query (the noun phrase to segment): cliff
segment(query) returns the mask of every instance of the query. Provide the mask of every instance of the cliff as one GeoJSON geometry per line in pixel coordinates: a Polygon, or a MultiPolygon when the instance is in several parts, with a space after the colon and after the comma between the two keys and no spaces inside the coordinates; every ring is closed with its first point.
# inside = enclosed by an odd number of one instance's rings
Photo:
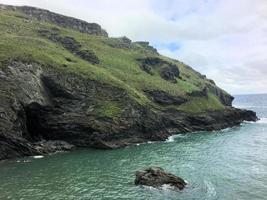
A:
{"type": "Polygon", "coordinates": [[[7,6],[2,5],[0,11],[0,90],[0,159],[4,159],[21,156],[47,153],[40,145],[40,141],[65,141],[78,147],[89,147],[105,149],[111,149],[148,141],[164,140],[172,134],[208,130],[215,130],[238,125],[244,120],[253,121],[257,119],[256,114],[252,111],[236,109],[231,106],[233,97],[215,85],[215,83],[183,63],[160,55],[155,49],[145,42],[133,42],[126,37],[118,38],[109,38],[104,30],[98,25],[89,23],[36,8],[7,6]]]}

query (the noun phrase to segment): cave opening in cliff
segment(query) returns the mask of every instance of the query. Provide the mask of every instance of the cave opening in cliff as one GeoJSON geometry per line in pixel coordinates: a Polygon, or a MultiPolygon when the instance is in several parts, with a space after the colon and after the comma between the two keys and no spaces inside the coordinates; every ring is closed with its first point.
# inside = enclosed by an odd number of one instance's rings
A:
{"type": "Polygon", "coordinates": [[[38,103],[34,102],[32,102],[24,108],[26,120],[26,128],[24,137],[29,140],[32,141],[38,141],[42,139],[42,134],[44,131],[44,126],[42,125],[41,114],[42,116],[41,112],[43,107],[38,103]]]}

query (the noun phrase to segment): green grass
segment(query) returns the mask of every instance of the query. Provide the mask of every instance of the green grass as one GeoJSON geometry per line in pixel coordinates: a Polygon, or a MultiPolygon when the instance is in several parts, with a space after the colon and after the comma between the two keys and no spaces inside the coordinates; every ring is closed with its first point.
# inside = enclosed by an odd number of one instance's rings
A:
{"type": "Polygon", "coordinates": [[[179,109],[180,110],[194,113],[201,112],[209,110],[211,111],[223,109],[224,107],[220,102],[216,96],[210,93],[209,93],[207,97],[197,97],[193,98],[188,102],[180,106],[179,109]]]}
{"type": "MultiPolygon", "coordinates": [[[[83,76],[88,79],[95,80],[115,86],[126,90],[131,98],[143,105],[149,105],[156,106],[144,94],[143,90],[161,90],[175,96],[181,96],[188,99],[187,93],[203,89],[208,84],[206,80],[201,77],[194,71],[188,68],[182,63],[178,61],[176,62],[164,56],[159,56],[160,58],[179,65],[181,79],[177,79],[177,84],[171,83],[161,78],[159,74],[151,75],[146,73],[140,69],[137,59],[147,56],[156,56],[151,53],[142,50],[141,46],[137,48],[127,49],[114,48],[104,43],[108,40],[113,43],[117,41],[105,37],[90,35],[82,33],[50,24],[33,20],[28,20],[20,16],[25,16],[22,14],[10,11],[0,11],[0,63],[2,67],[7,60],[18,59],[27,62],[36,62],[48,67],[52,67],[65,73],[75,73],[83,76]],[[71,36],[81,43],[83,49],[89,49],[93,51],[102,62],[98,65],[93,65],[74,55],[65,49],[59,44],[42,37],[38,33],[38,29],[50,29],[55,26],[59,29],[62,36],[71,36]],[[75,62],[67,62],[66,57],[70,59],[75,62]]],[[[177,108],[184,111],[193,112],[200,112],[204,110],[215,109],[220,109],[223,107],[215,95],[208,95],[208,98],[194,98],[188,103],[177,108]]],[[[107,102],[103,102],[103,108],[101,112],[103,115],[111,117],[120,113],[121,107],[107,102]]]]}
{"type": "Polygon", "coordinates": [[[100,117],[105,117],[114,118],[119,117],[122,111],[122,110],[121,106],[119,102],[103,101],[104,102],[100,102],[100,106],[97,109],[97,113],[98,113],[100,117]]]}

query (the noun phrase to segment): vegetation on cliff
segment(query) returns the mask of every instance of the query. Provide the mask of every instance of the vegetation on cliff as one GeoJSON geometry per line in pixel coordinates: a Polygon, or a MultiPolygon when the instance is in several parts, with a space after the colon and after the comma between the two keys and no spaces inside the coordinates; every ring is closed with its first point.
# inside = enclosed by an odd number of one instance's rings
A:
{"type": "Polygon", "coordinates": [[[29,155],[43,152],[40,148],[36,149],[34,144],[42,139],[49,140],[63,140],[78,146],[89,146],[99,148],[117,148],[128,144],[150,140],[161,140],[178,131],[182,132],[219,129],[239,124],[243,120],[256,120],[255,113],[238,110],[231,107],[233,97],[215,85],[213,81],[207,78],[180,61],[174,60],[161,55],[148,42],[133,42],[126,37],[116,38],[110,38],[106,32],[99,25],[64,16],[39,9],[28,7],[16,7],[0,5],[0,115],[0,159],[22,155],[29,155]]]}

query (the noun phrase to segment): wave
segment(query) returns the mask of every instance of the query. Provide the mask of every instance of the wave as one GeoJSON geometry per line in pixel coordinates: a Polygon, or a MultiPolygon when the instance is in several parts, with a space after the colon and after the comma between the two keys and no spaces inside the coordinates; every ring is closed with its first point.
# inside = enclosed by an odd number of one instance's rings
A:
{"type": "Polygon", "coordinates": [[[258,121],[255,122],[251,121],[245,121],[242,123],[249,124],[267,124],[267,118],[265,117],[260,118],[258,121]]]}
{"type": "Polygon", "coordinates": [[[38,159],[44,158],[44,156],[42,155],[35,155],[37,156],[33,156],[33,158],[38,159]]]}
{"type": "Polygon", "coordinates": [[[263,117],[264,118],[259,118],[261,119],[256,122],[256,123],[265,124],[267,124],[267,118],[263,117]]]}
{"type": "Polygon", "coordinates": [[[167,138],[166,142],[174,142],[175,140],[175,138],[184,138],[188,136],[185,134],[175,134],[177,135],[172,135],[167,138]]]}

